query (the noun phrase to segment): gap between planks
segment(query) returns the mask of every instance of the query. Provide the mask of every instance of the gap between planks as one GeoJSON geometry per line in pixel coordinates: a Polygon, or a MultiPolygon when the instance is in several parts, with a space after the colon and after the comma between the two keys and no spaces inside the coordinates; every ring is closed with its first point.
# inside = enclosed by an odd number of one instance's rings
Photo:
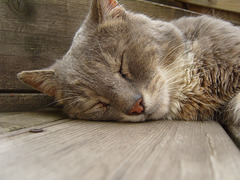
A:
{"type": "Polygon", "coordinates": [[[21,112],[16,112],[0,113],[0,134],[6,133],[9,132],[14,131],[25,128],[31,127],[42,124],[56,121],[61,120],[66,118],[66,117],[59,109],[53,108],[46,108],[48,109],[43,109],[38,111],[32,112],[25,112],[19,113],[21,112]]]}
{"type": "Polygon", "coordinates": [[[65,120],[39,126],[45,131],[38,134],[31,134],[25,129],[0,136],[0,179],[8,180],[17,179],[42,179],[46,180],[55,179],[73,179],[90,180],[107,179],[111,180],[118,179],[127,179],[150,180],[155,179],[198,180],[220,180],[218,179],[238,180],[240,176],[240,152],[220,125],[216,122],[211,121],[205,122],[165,121],[160,121],[140,123],[124,123],[102,122],[71,120],[65,120]]]}

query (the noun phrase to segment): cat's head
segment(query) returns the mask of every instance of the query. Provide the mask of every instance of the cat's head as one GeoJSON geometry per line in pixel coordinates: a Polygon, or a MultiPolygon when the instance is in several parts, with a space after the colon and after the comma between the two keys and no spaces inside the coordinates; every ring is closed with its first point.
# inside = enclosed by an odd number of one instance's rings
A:
{"type": "Polygon", "coordinates": [[[171,25],[161,21],[155,21],[141,14],[135,14],[126,10],[115,0],[93,0],[90,12],[83,24],[75,36],[71,48],[63,58],[47,69],[31,71],[24,71],[18,74],[19,79],[44,93],[54,97],[62,105],[64,110],[70,117],[74,118],[94,120],[109,120],[130,121],[134,122],[163,117],[168,111],[170,98],[167,71],[167,67],[177,56],[179,52],[169,53],[181,44],[182,38],[178,30],[171,25]]]}

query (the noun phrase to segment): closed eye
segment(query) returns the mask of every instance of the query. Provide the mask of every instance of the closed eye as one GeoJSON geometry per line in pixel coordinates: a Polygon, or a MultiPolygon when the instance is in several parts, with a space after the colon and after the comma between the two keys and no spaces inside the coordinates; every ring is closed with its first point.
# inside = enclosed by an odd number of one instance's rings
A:
{"type": "Polygon", "coordinates": [[[103,111],[107,111],[107,110],[110,105],[110,104],[100,101],[94,105],[91,109],[97,109],[95,108],[99,109],[98,108],[105,110],[103,111]]]}
{"type": "Polygon", "coordinates": [[[124,58],[124,54],[122,54],[120,68],[119,73],[124,79],[128,79],[127,73],[124,73],[123,68],[124,58]]]}

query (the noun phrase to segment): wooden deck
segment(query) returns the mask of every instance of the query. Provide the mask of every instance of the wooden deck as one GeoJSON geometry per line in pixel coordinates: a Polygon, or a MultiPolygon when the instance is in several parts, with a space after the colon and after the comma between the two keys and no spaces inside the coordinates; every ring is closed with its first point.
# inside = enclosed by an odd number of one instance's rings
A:
{"type": "Polygon", "coordinates": [[[117,180],[123,179],[130,180],[174,179],[179,180],[239,180],[240,174],[240,151],[222,127],[216,122],[211,121],[207,122],[163,121],[154,121],[142,123],[93,122],[93,121],[72,120],[68,119],[57,110],[52,109],[46,111],[26,113],[0,113],[0,167],[1,171],[0,176],[0,180],[27,180],[38,179],[50,180],[54,179],[63,180],[69,179],[94,180],[106,179],[117,180]],[[43,129],[42,133],[34,133],[28,132],[32,129],[43,129]]]}
{"type": "MultiPolygon", "coordinates": [[[[23,70],[36,69],[49,66],[54,61],[67,52],[73,37],[89,10],[90,0],[82,0],[40,1],[35,0],[27,1],[18,1],[10,0],[0,2],[0,13],[1,17],[0,28],[0,112],[6,112],[0,114],[0,180],[101,180],[194,180],[240,180],[240,152],[236,145],[240,146],[240,128],[234,127],[222,127],[216,122],[156,121],[141,123],[98,122],[77,120],[70,120],[58,110],[51,109],[34,112],[13,112],[17,111],[26,111],[38,109],[52,102],[52,99],[40,94],[19,82],[16,77],[17,73],[23,70]],[[38,133],[29,132],[38,130],[43,131],[38,133]]],[[[120,0],[124,7],[135,12],[143,13],[151,17],[166,20],[170,20],[187,15],[191,16],[196,14],[192,12],[140,0],[120,0]]],[[[239,22],[239,16],[231,16],[231,20],[239,22]]]]}

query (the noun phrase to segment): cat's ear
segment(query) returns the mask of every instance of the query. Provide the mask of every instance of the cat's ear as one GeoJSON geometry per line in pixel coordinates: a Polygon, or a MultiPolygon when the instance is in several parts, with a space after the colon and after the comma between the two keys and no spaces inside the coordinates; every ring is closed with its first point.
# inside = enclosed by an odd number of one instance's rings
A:
{"type": "Polygon", "coordinates": [[[123,17],[125,13],[125,9],[116,1],[118,0],[93,0],[92,3],[92,5],[90,15],[91,20],[92,20],[95,22],[100,23],[109,18],[121,18],[123,17]]]}
{"type": "Polygon", "coordinates": [[[55,71],[53,70],[36,70],[32,71],[24,71],[20,72],[17,76],[21,81],[31,86],[39,91],[44,93],[50,96],[51,96],[55,97],[58,85],[58,84],[55,77],[55,71]]]}

